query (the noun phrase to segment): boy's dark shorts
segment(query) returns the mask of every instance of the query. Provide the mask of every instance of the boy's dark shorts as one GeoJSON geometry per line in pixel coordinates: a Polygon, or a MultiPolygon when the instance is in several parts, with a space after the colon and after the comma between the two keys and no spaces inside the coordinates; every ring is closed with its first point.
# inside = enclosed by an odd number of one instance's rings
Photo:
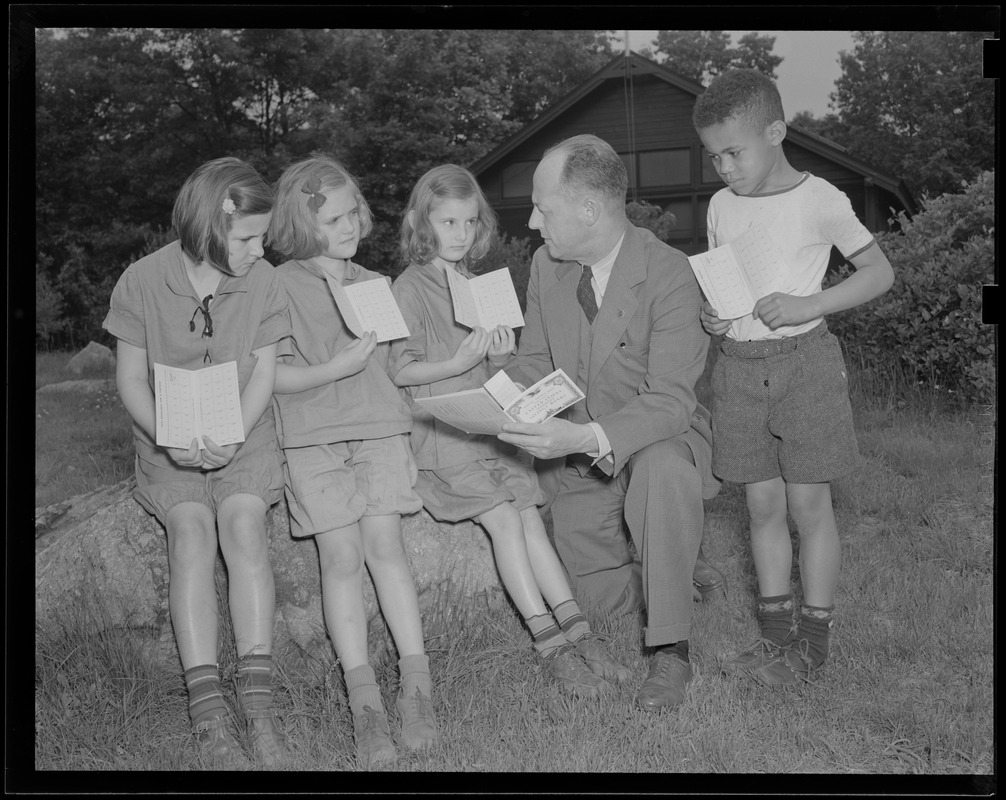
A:
{"type": "Polygon", "coordinates": [[[839,341],[823,323],[797,337],[741,342],[724,338],[712,375],[713,472],[723,480],[747,484],[781,477],[788,483],[827,483],[850,472],[857,466],[859,457],[848,392],[847,372],[839,341]]]}

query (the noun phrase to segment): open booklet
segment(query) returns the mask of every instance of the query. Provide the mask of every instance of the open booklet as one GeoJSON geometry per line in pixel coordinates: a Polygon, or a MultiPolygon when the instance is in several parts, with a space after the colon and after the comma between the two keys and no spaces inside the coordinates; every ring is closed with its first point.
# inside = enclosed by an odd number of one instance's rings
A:
{"type": "Polygon", "coordinates": [[[227,445],[245,441],[240,402],[240,396],[236,361],[230,361],[196,370],[188,370],[154,363],[155,395],[156,444],[166,447],[188,449],[193,439],[197,439],[200,449],[205,449],[202,436],[208,436],[216,445],[227,445]]]}
{"type": "Polygon", "coordinates": [[[750,314],[759,299],[774,292],[785,290],[781,283],[782,259],[763,225],[755,225],[733,241],[698,255],[687,257],[706,298],[716,311],[719,319],[729,320],[750,314]]]}
{"type": "Polygon", "coordinates": [[[524,320],[509,269],[503,268],[478,276],[467,278],[449,267],[446,272],[451,293],[456,321],[470,328],[478,326],[490,331],[499,325],[515,328],[524,326],[524,320]]]}
{"type": "Polygon", "coordinates": [[[379,342],[409,337],[409,331],[399,308],[393,296],[387,279],[382,277],[344,286],[326,274],[327,281],[340,313],[350,330],[359,338],[369,331],[374,331],[379,342]]]}
{"type": "Polygon", "coordinates": [[[524,391],[501,370],[480,388],[427,398],[417,398],[415,402],[441,420],[468,433],[499,434],[504,424],[515,422],[541,423],[584,398],[584,394],[562,369],[558,369],[524,391]]]}

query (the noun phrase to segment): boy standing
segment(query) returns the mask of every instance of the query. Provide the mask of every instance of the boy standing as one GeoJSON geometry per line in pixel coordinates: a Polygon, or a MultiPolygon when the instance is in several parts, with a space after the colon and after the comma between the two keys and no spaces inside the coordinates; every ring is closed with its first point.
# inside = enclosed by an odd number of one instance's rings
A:
{"type": "Polygon", "coordinates": [[[758,584],[757,614],[761,638],[757,645],[726,663],[724,671],[745,674],[767,684],[789,684],[807,678],[826,661],[841,558],[840,543],[832,506],[830,482],[853,469],[858,455],[841,347],[824,322],[825,315],[857,306],[884,293],[893,283],[893,269],[872,235],[856,217],[847,196],[826,181],[793,168],[781,148],[787,131],[780,96],[772,80],[754,70],[732,70],[715,79],[693,108],[693,125],[726,186],[711,199],[707,222],[710,249],[730,242],[749,229],[759,227],[777,249],[782,290],[760,298],[750,315],[722,321],[708,302],[703,305],[701,320],[708,334],[725,335],[713,374],[713,472],[721,479],[745,484],[750,521],[751,543],[758,584]],[[790,583],[792,549],[786,513],[791,514],[798,528],[803,602],[796,627],[793,623],[794,601],[790,583]],[[857,269],[843,283],[821,291],[832,245],[857,269]]]}

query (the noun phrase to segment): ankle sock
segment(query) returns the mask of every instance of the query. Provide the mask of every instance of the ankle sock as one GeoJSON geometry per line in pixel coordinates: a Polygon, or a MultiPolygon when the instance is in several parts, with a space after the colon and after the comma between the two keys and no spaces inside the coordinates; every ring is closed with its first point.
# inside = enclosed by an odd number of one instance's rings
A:
{"type": "Polygon", "coordinates": [[[569,642],[574,643],[592,632],[589,623],[574,599],[570,599],[559,604],[553,609],[553,615],[569,642]]]}
{"type": "Polygon", "coordinates": [[[560,648],[569,643],[562,630],[549,613],[528,618],[525,621],[532,635],[534,648],[543,657],[548,657],[554,654],[560,648]]]}
{"type": "Polygon", "coordinates": [[[245,655],[238,660],[237,664],[235,682],[239,704],[244,712],[266,710],[272,707],[273,701],[272,680],[274,669],[273,659],[271,655],[245,655]]]}
{"type": "Polygon", "coordinates": [[[384,711],[383,701],[380,690],[376,682],[376,676],[372,667],[368,664],[364,664],[344,672],[344,678],[346,683],[350,708],[354,716],[362,714],[364,706],[369,706],[378,711],[384,711]]]}
{"type": "Polygon", "coordinates": [[[219,673],[218,665],[200,665],[189,669],[184,672],[184,679],[188,690],[189,702],[189,713],[193,725],[228,715],[229,709],[224,699],[219,673]]]}
{"type": "Polygon", "coordinates": [[[689,660],[689,645],[688,640],[681,640],[677,642],[657,647],[657,652],[674,655],[687,663],[689,660]]]}
{"type": "Polygon", "coordinates": [[[400,678],[400,687],[404,696],[413,697],[417,688],[428,698],[432,698],[432,681],[429,669],[429,660],[427,655],[421,653],[403,656],[398,662],[400,678]]]}
{"type": "Polygon", "coordinates": [[[784,645],[793,638],[793,622],[794,606],[793,595],[790,593],[785,595],[758,597],[756,614],[762,638],[766,639],[779,646],[784,645]]]}
{"type": "Polygon", "coordinates": [[[829,640],[830,628],[833,621],[834,606],[826,608],[802,605],[796,639],[807,641],[807,655],[815,668],[821,666],[827,658],[829,650],[829,640]]]}

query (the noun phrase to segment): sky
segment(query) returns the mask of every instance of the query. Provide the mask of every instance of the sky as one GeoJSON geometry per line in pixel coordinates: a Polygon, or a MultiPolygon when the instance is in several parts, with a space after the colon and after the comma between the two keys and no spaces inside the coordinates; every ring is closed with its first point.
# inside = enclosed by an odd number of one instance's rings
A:
{"type": "MultiPolygon", "coordinates": [[[[830,112],[828,96],[834,89],[835,81],[842,75],[838,60],[840,50],[851,51],[853,47],[852,33],[843,31],[818,30],[814,31],[756,31],[758,34],[777,37],[772,52],[784,59],[776,71],[778,78],[777,82],[787,120],[801,111],[810,111],[817,119],[830,112]]],[[[637,51],[653,44],[657,30],[628,31],[630,48],[637,51]]],[[[746,31],[729,31],[734,46],[746,31]]]]}

